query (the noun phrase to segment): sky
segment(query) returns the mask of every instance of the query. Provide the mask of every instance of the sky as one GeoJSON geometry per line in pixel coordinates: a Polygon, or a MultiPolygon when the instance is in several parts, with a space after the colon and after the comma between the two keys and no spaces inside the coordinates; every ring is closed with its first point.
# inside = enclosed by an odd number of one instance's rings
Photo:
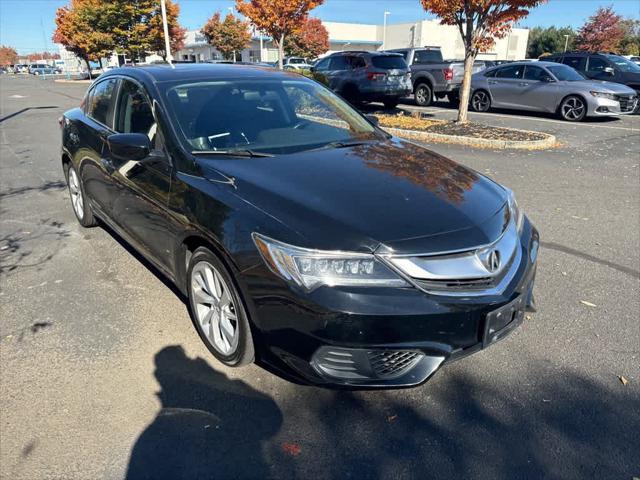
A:
{"type": "MultiPolygon", "coordinates": [[[[52,51],[56,50],[51,40],[52,33],[55,27],[54,20],[56,9],[67,4],[69,0],[0,0],[0,44],[15,47],[21,55],[46,49],[52,51]]],[[[362,23],[382,23],[384,12],[389,10],[388,23],[410,22],[429,18],[421,8],[419,0],[326,0],[323,5],[312,11],[312,15],[327,21],[362,23]]],[[[579,27],[598,7],[612,5],[615,11],[622,16],[640,19],[640,0],[551,0],[532,11],[529,16],[518,25],[524,27],[540,26],[545,27],[553,25],[579,27]]],[[[188,29],[199,29],[215,11],[226,12],[236,4],[233,0],[177,0],[181,8],[180,23],[188,29]]]]}

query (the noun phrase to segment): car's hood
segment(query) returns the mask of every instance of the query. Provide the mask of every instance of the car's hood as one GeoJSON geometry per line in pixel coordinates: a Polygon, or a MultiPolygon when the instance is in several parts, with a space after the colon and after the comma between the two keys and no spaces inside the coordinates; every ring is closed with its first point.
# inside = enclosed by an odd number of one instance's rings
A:
{"type": "Polygon", "coordinates": [[[566,82],[567,84],[572,86],[575,88],[593,89],[603,93],[626,94],[635,94],[635,91],[629,87],[623,84],[606,81],[596,80],[585,80],[587,79],[573,82],[566,82]]]}
{"type": "MultiPolygon", "coordinates": [[[[422,253],[467,248],[493,241],[503,231],[506,191],[497,184],[477,173],[433,152],[406,141],[390,140],[346,148],[324,149],[268,158],[228,159],[199,157],[204,170],[212,168],[235,178],[236,194],[298,234],[279,240],[310,248],[369,251],[379,247],[407,253],[418,251],[422,253]]],[[[278,229],[285,230],[279,225],[274,232],[262,232],[268,235],[277,235],[278,229]]]]}

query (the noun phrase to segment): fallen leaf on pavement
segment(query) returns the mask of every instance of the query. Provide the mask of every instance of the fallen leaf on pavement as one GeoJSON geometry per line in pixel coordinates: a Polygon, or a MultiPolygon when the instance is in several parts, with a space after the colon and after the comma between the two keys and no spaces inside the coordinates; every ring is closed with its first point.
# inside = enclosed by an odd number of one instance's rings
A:
{"type": "Polygon", "coordinates": [[[285,442],[281,445],[282,450],[286,453],[292,456],[296,456],[300,454],[301,452],[301,448],[299,445],[291,443],[285,442]]]}
{"type": "Polygon", "coordinates": [[[580,304],[581,303],[589,307],[591,307],[593,308],[598,306],[590,302],[582,300],[580,300],[580,304]]]}
{"type": "Polygon", "coordinates": [[[618,378],[623,385],[627,385],[629,383],[627,379],[624,376],[620,375],[619,374],[618,378]]]}

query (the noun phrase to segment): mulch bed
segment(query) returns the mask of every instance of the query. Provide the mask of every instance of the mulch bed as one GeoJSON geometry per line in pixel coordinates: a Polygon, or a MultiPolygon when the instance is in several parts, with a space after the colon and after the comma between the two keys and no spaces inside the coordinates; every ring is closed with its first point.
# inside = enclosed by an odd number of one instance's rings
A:
{"type": "Polygon", "coordinates": [[[401,114],[397,115],[377,114],[380,126],[394,128],[426,132],[445,135],[466,137],[482,139],[509,141],[533,141],[546,139],[547,135],[540,133],[506,128],[496,127],[470,122],[461,124],[451,121],[435,120],[422,118],[417,114],[401,114]]]}

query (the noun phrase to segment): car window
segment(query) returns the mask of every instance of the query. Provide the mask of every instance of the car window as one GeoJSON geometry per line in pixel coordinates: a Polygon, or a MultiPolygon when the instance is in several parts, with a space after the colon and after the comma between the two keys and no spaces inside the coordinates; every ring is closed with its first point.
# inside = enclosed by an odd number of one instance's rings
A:
{"type": "Polygon", "coordinates": [[[113,107],[113,95],[117,81],[116,79],[110,79],[101,82],[95,85],[90,94],[87,109],[87,115],[97,121],[105,125],[110,127],[113,107]]]}
{"type": "Polygon", "coordinates": [[[549,76],[547,72],[542,68],[540,67],[527,65],[525,68],[524,79],[528,80],[537,81],[541,81],[545,77],[549,76]]]}
{"type": "Polygon", "coordinates": [[[338,56],[331,57],[330,66],[329,65],[329,70],[345,70],[349,69],[349,65],[344,55],[336,55],[338,56]]]}
{"type": "Polygon", "coordinates": [[[580,70],[584,71],[586,63],[586,57],[572,56],[564,56],[562,63],[576,69],[576,70],[580,70]]]}
{"type": "Polygon", "coordinates": [[[510,65],[512,66],[503,67],[499,69],[496,73],[496,78],[515,79],[522,78],[524,67],[523,65],[510,65]]]}
{"type": "Polygon", "coordinates": [[[414,53],[413,63],[416,64],[441,63],[443,60],[442,53],[438,50],[419,50],[414,53]]]}
{"type": "Polygon", "coordinates": [[[114,130],[120,133],[141,133],[147,135],[152,142],[155,140],[157,128],[156,122],[153,115],[151,106],[141,88],[133,82],[127,80],[123,80],[120,90],[114,130]]]}
{"type": "Polygon", "coordinates": [[[367,65],[365,61],[362,57],[358,56],[351,56],[346,58],[352,69],[363,68],[367,65]]]}
{"type": "Polygon", "coordinates": [[[326,58],[324,59],[319,61],[315,64],[314,68],[317,70],[327,70],[330,62],[330,58],[326,58]]]}
{"type": "Polygon", "coordinates": [[[408,50],[393,50],[392,53],[396,53],[402,55],[405,60],[406,61],[407,61],[409,52],[408,50]]]}
{"type": "Polygon", "coordinates": [[[560,81],[581,81],[586,78],[581,73],[574,69],[565,65],[554,65],[547,67],[550,72],[560,81]]]}
{"type": "Polygon", "coordinates": [[[607,62],[603,59],[599,57],[593,57],[589,57],[587,70],[590,72],[595,73],[604,71],[605,68],[609,66],[607,62]]]}
{"type": "Polygon", "coordinates": [[[403,57],[399,55],[378,55],[376,56],[372,56],[372,63],[374,67],[382,69],[407,69],[407,65],[403,57]]]}
{"type": "Polygon", "coordinates": [[[619,69],[620,71],[628,73],[629,72],[640,73],[640,67],[632,61],[618,55],[607,55],[607,58],[614,64],[616,69],[619,69]]]}
{"type": "Polygon", "coordinates": [[[495,77],[497,72],[500,69],[493,69],[486,71],[482,72],[482,76],[483,75],[490,78],[495,77]]]}

